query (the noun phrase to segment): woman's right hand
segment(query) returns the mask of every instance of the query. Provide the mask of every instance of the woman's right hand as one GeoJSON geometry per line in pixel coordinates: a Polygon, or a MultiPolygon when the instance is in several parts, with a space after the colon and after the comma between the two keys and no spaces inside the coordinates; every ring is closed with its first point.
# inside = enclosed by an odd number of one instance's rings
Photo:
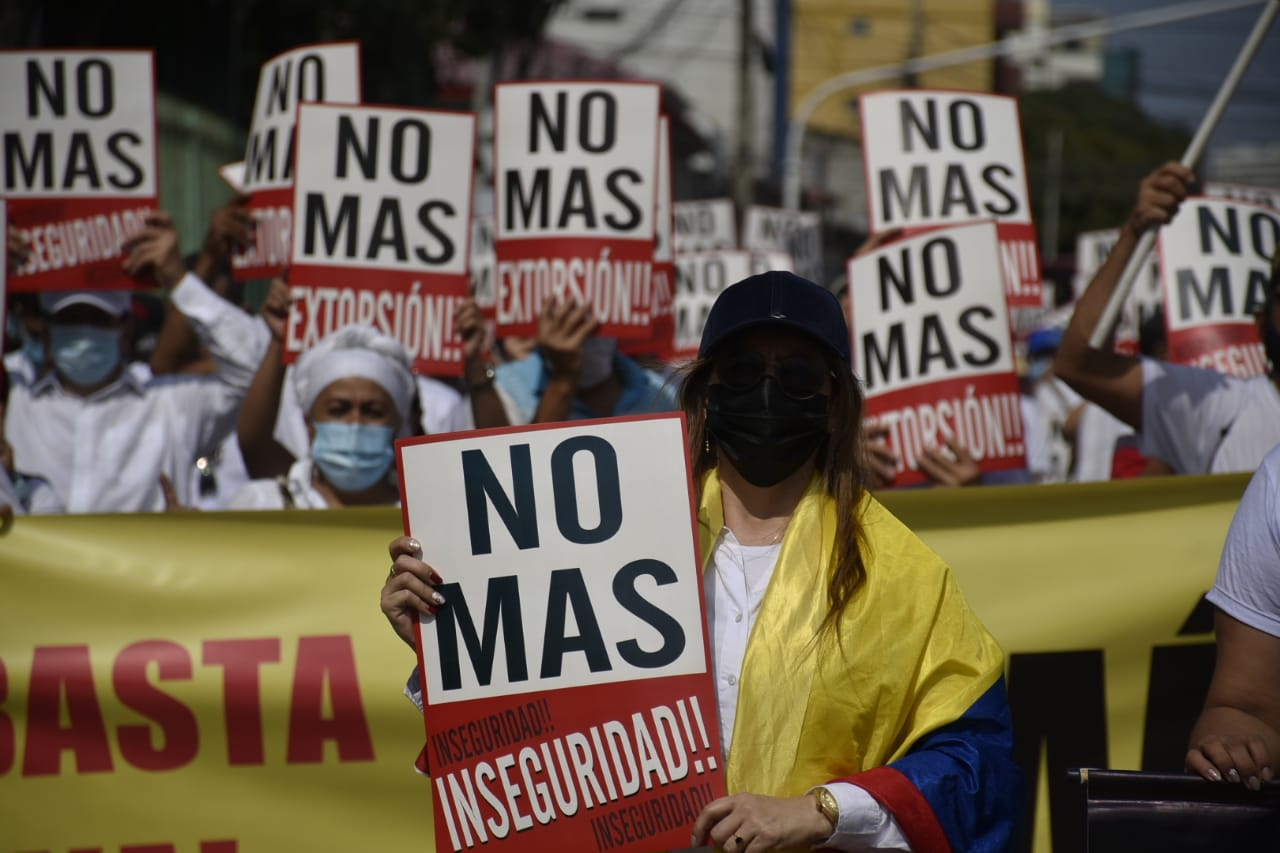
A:
{"type": "Polygon", "coordinates": [[[436,570],[423,561],[421,545],[413,537],[401,536],[390,542],[389,551],[393,563],[381,591],[381,609],[398,636],[415,649],[415,627],[418,623],[420,614],[434,616],[446,600],[435,588],[444,582],[436,570]]]}

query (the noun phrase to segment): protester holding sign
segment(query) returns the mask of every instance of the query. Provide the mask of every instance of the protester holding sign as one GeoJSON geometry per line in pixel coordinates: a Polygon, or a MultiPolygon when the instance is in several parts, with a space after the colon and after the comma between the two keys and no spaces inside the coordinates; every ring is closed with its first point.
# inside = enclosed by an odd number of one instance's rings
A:
{"type": "Polygon", "coordinates": [[[197,457],[211,454],[233,427],[235,414],[255,367],[235,329],[211,321],[226,304],[184,266],[178,251],[178,235],[165,214],[150,216],[141,235],[132,242],[125,268],[130,275],[150,275],[171,294],[172,305],[186,314],[219,363],[217,375],[146,377],[126,364],[129,291],[58,291],[41,294],[50,321],[45,345],[53,369],[28,387],[15,386],[6,413],[6,434],[14,447],[16,470],[48,482],[53,500],[32,504],[31,511],[104,512],[157,511],[165,508],[160,475],[167,476],[180,495],[189,495],[197,457]]]}
{"type": "Polygon", "coordinates": [[[1256,321],[1270,367],[1270,374],[1242,380],[1210,370],[1118,354],[1109,343],[1100,348],[1090,348],[1089,340],[1120,277],[1143,232],[1172,220],[1195,180],[1191,171],[1171,161],[1153,172],[1140,183],[1136,206],[1122,229],[1119,240],[1077,304],[1054,363],[1054,372],[1079,392],[1137,430],[1142,435],[1141,454],[1165,461],[1178,473],[1212,473],[1254,470],[1267,450],[1280,440],[1280,301],[1280,277],[1274,263],[1256,321]]]}
{"type": "MultiPolygon", "coordinates": [[[[229,509],[316,509],[342,506],[396,504],[399,495],[391,473],[394,439],[410,421],[411,405],[415,389],[408,356],[401,343],[369,326],[351,325],[333,332],[297,362],[295,380],[306,422],[310,453],[294,462],[286,476],[249,482],[230,500],[229,509]]],[[[273,336],[264,365],[275,356],[276,368],[270,372],[278,383],[284,380],[278,364],[285,325],[277,315],[268,320],[273,336]]]]}
{"type": "MultiPolygon", "coordinates": [[[[698,519],[728,786],[733,795],[709,803],[693,826],[693,844],[712,843],[734,853],[798,848],[820,844],[838,849],[996,850],[1008,843],[1020,792],[1003,683],[1003,654],[962,598],[946,565],[863,490],[858,430],[862,400],[850,366],[850,336],[834,296],[820,286],[783,271],[752,276],[725,290],[707,319],[698,360],[691,364],[682,394],[699,502],[698,519]]],[[[382,609],[399,636],[411,643],[418,617],[449,606],[435,589],[443,582],[412,539],[392,542],[393,569],[382,590],[382,609]]]]}
{"type": "Polygon", "coordinates": [[[1185,767],[1213,781],[1241,782],[1254,790],[1273,780],[1276,759],[1280,756],[1280,598],[1280,445],[1267,454],[1246,490],[1228,532],[1214,586],[1207,597],[1216,607],[1217,662],[1204,709],[1192,733],[1185,767]]]}

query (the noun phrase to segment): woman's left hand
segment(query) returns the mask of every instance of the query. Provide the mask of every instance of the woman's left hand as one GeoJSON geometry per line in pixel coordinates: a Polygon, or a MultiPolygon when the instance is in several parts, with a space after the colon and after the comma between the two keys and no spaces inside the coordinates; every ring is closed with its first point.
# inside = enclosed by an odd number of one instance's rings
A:
{"type": "Polygon", "coordinates": [[[810,847],[828,838],[833,830],[829,820],[818,810],[816,798],[812,793],[790,798],[781,798],[745,793],[717,799],[705,807],[694,824],[692,844],[698,846],[713,843],[728,853],[763,853],[767,851],[810,847]]]}

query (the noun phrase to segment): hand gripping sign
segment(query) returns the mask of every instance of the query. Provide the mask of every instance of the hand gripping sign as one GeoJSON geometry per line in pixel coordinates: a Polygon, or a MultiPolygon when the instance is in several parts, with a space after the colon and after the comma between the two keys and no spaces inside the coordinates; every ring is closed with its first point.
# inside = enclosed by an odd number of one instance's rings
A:
{"type": "Polygon", "coordinates": [[[612,81],[511,83],[495,86],[495,199],[498,302],[497,323],[500,334],[534,335],[542,304],[555,298],[590,305],[601,322],[600,334],[625,338],[644,338],[649,336],[658,150],[659,92],[657,84],[612,81]]]}
{"type": "Polygon", "coordinates": [[[0,51],[0,125],[3,129],[3,179],[0,196],[7,199],[10,223],[18,228],[29,249],[27,262],[13,273],[11,291],[130,288],[135,282],[122,272],[123,244],[139,230],[157,205],[158,188],[156,142],[154,55],[151,50],[110,50],[64,51],[44,50],[22,52],[0,51]]]}
{"type": "Polygon", "coordinates": [[[860,103],[868,204],[874,233],[901,226],[909,236],[923,228],[993,219],[998,223],[1000,262],[1004,268],[1010,308],[1041,308],[1041,274],[1035,227],[1032,220],[1017,101],[1010,97],[966,92],[913,90],[879,92],[861,96],[860,103]]]}
{"type": "Polygon", "coordinates": [[[866,416],[888,428],[890,446],[899,458],[896,486],[924,482],[918,461],[926,449],[943,447],[952,436],[972,455],[984,472],[1019,468],[1025,465],[1023,429],[1003,284],[999,271],[995,224],[983,223],[939,230],[894,242],[849,262],[852,347],[855,371],[865,384],[866,416]]]}
{"type": "Polygon", "coordinates": [[[292,208],[295,212],[290,283],[293,297],[285,353],[290,360],[337,328],[353,323],[371,324],[404,343],[419,373],[462,375],[461,340],[454,326],[454,313],[468,290],[468,242],[471,226],[471,174],[475,121],[471,114],[404,109],[304,103],[298,110],[297,170],[292,208]]]}
{"type": "Polygon", "coordinates": [[[1193,198],[1184,201],[1173,221],[1160,230],[1158,238],[1170,361],[1207,368],[1242,377],[1267,374],[1267,361],[1253,316],[1264,300],[1272,256],[1280,242],[1280,213],[1260,205],[1219,199],[1193,198]]]}
{"type": "Polygon", "coordinates": [[[252,196],[249,206],[255,225],[253,246],[232,258],[234,275],[239,280],[277,276],[289,262],[293,212],[291,208],[297,107],[302,101],[357,105],[361,99],[359,42],[340,42],[299,47],[278,55],[264,63],[260,73],[239,188],[252,196]]]}
{"type": "Polygon", "coordinates": [[[405,529],[423,544],[424,559],[447,579],[439,588],[447,603],[419,623],[419,650],[437,849],[656,851],[687,846],[691,825],[704,805],[725,789],[710,661],[683,416],[670,414],[407,439],[397,443],[405,529]]]}

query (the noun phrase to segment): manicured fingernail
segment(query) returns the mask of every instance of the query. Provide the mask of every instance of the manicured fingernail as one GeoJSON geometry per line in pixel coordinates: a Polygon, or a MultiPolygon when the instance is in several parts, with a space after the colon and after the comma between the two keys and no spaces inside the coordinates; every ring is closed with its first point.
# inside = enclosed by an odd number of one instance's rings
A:
{"type": "Polygon", "coordinates": [[[691,839],[690,846],[694,847],[698,846],[697,842],[698,840],[696,835],[691,835],[691,839]]]}
{"type": "Polygon", "coordinates": [[[436,585],[443,583],[443,579],[435,572],[433,571],[430,576],[431,582],[436,585]]]}
{"type": "Polygon", "coordinates": [[[1238,772],[1234,767],[1227,772],[1227,777],[1231,782],[1235,783],[1239,783],[1241,780],[1238,772]]]}
{"type": "Polygon", "coordinates": [[[446,601],[444,597],[438,592],[433,592],[431,596],[431,600],[437,605],[444,605],[446,601]]]}
{"type": "Polygon", "coordinates": [[[1247,781],[1247,786],[1252,790],[1257,791],[1261,791],[1261,782],[1257,776],[1250,776],[1247,781]]]}
{"type": "Polygon", "coordinates": [[[421,544],[415,538],[410,538],[407,543],[410,548],[415,552],[418,558],[421,558],[422,548],[421,544]]]}
{"type": "Polygon", "coordinates": [[[1261,772],[1262,779],[1267,782],[1273,781],[1273,770],[1269,767],[1264,767],[1261,772]]]}
{"type": "Polygon", "coordinates": [[[1219,771],[1215,768],[1210,767],[1208,771],[1208,775],[1213,781],[1218,782],[1222,781],[1222,777],[1219,771]]]}

